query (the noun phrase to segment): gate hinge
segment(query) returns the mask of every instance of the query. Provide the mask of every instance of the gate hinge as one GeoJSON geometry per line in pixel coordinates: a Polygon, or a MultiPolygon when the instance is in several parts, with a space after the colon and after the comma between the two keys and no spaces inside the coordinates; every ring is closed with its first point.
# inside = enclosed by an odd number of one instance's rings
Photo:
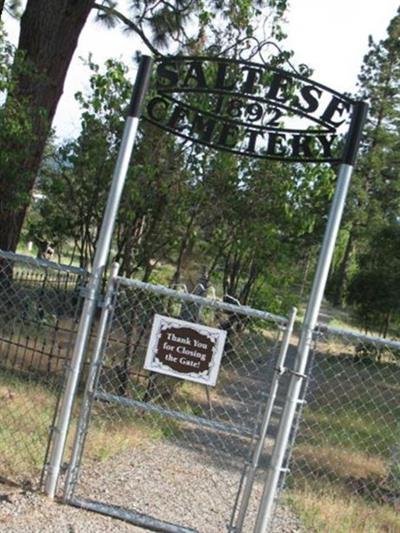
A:
{"type": "Polygon", "coordinates": [[[287,372],[301,379],[307,379],[308,377],[308,375],[307,374],[303,374],[299,372],[295,371],[291,369],[286,369],[287,372]]]}
{"type": "Polygon", "coordinates": [[[97,308],[98,307],[102,309],[109,307],[110,307],[111,301],[111,299],[110,298],[106,298],[99,296],[97,304],[97,308]]]}
{"type": "Polygon", "coordinates": [[[80,296],[85,299],[90,300],[96,300],[96,293],[95,289],[86,287],[82,287],[80,290],[80,296]]]}

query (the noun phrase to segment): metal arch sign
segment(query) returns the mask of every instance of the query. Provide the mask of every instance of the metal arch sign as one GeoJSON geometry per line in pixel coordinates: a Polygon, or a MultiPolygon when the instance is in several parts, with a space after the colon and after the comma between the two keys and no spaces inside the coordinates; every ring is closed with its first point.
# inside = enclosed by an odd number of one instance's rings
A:
{"type": "Polygon", "coordinates": [[[354,101],[327,87],[302,76],[263,64],[213,57],[163,57],[157,60],[154,87],[156,93],[147,103],[143,116],[153,124],[188,140],[216,149],[253,157],[293,162],[340,162],[341,158],[337,155],[339,140],[339,129],[349,121],[354,101]]]}

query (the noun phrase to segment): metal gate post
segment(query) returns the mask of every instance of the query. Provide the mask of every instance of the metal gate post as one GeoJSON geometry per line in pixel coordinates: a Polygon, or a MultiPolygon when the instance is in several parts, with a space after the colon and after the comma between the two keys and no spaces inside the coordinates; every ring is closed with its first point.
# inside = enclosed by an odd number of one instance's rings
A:
{"type": "Polygon", "coordinates": [[[232,529],[235,532],[240,533],[242,530],[251,495],[252,490],[260,458],[265,445],[265,441],[277,394],[281,377],[285,371],[285,363],[291,337],[297,312],[297,308],[292,308],[282,341],[280,351],[276,363],[275,371],[273,377],[271,387],[260,428],[259,436],[257,444],[254,450],[251,462],[245,482],[242,499],[241,498],[237,519],[235,525],[232,529]]]}
{"type": "Polygon", "coordinates": [[[272,516],[273,506],[280,477],[292,426],[299,400],[301,389],[305,375],[313,333],[317,320],[327,280],[336,240],[344,208],[351,177],[361,138],[362,129],[365,121],[368,107],[365,102],[357,102],[354,106],[351,123],[338,175],[338,180],[331,208],[310,296],[304,320],[296,358],[295,368],[293,372],[271,459],[255,526],[254,533],[266,533],[272,516]]]}
{"type": "Polygon", "coordinates": [[[92,405],[100,371],[102,364],[104,351],[110,325],[110,316],[114,309],[115,281],[118,274],[119,264],[115,262],[112,266],[111,275],[108,282],[101,315],[97,329],[96,340],[90,365],[81,408],[76,430],[72,451],[67,473],[63,499],[67,501],[71,498],[78,479],[80,466],[89,423],[92,405]]]}
{"type": "Polygon", "coordinates": [[[47,472],[45,491],[50,498],[54,498],[66,441],[80,374],[95,312],[103,274],[106,266],[117,213],[137,132],[138,124],[142,106],[150,79],[152,60],[150,56],[142,55],[132,95],[117,161],[114,171],[106,208],[101,227],[91,274],[84,296],[85,298],[71,361],[68,371],[65,389],[61,402],[57,425],[54,431],[54,440],[47,472]]]}

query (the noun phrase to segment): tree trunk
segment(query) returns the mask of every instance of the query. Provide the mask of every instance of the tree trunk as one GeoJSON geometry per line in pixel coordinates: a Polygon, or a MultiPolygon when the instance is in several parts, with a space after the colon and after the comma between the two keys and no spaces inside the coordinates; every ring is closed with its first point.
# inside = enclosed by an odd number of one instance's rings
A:
{"type": "Polygon", "coordinates": [[[308,281],[308,277],[311,264],[312,252],[310,248],[309,248],[307,252],[306,257],[304,263],[304,270],[301,284],[299,298],[302,299],[305,291],[306,286],[308,281]]]}
{"type": "Polygon", "coordinates": [[[385,315],[383,331],[383,338],[385,338],[388,336],[390,324],[391,318],[391,312],[387,312],[385,315]]]}
{"type": "Polygon", "coordinates": [[[4,8],[5,0],[0,0],[0,19],[1,19],[4,8]]]}
{"type": "Polygon", "coordinates": [[[253,286],[257,279],[258,271],[256,264],[255,257],[255,253],[251,260],[247,281],[241,289],[239,299],[242,305],[247,305],[251,290],[253,286]]]}
{"type": "Polygon", "coordinates": [[[182,238],[180,243],[178,257],[175,266],[175,271],[170,283],[170,286],[174,288],[180,283],[181,273],[182,266],[185,254],[187,250],[190,239],[191,231],[196,217],[198,212],[198,207],[192,213],[188,222],[186,226],[185,232],[182,238]]]}
{"type": "Polygon", "coordinates": [[[82,29],[95,0],[29,0],[21,20],[21,27],[17,57],[23,57],[25,61],[23,69],[17,67],[17,59],[14,64],[14,87],[10,92],[5,107],[19,104],[19,109],[24,110],[25,116],[14,117],[16,121],[21,120],[20,126],[24,131],[27,117],[33,133],[27,145],[26,137],[19,141],[20,135],[9,137],[1,149],[13,153],[22,151],[25,155],[18,160],[18,168],[9,169],[5,164],[0,169],[0,249],[15,251],[35,181],[58,102],[62,94],[65,78],[82,29]]]}
{"type": "Polygon", "coordinates": [[[353,227],[350,231],[343,258],[340,264],[335,286],[335,291],[333,299],[333,305],[342,307],[343,302],[343,294],[346,286],[347,276],[347,272],[349,264],[353,249],[354,234],[353,227]]]}

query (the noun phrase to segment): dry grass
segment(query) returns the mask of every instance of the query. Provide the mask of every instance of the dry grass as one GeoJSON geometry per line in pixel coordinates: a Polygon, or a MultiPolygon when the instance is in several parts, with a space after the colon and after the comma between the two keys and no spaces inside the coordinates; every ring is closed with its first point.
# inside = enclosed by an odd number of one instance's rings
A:
{"type": "MultiPolygon", "coordinates": [[[[57,390],[50,382],[36,381],[12,377],[2,374],[0,378],[0,477],[17,482],[24,482],[33,480],[33,485],[37,484],[44,461],[45,453],[57,398],[57,390]]],[[[91,459],[99,461],[105,460],[125,450],[129,447],[134,447],[150,438],[155,438],[159,435],[141,419],[130,422],[119,417],[113,419],[100,416],[94,416],[87,445],[87,454],[91,459]]],[[[75,429],[77,416],[75,415],[71,427],[75,429]]],[[[78,412],[79,404],[74,411],[78,412]]],[[[70,441],[68,447],[72,446],[70,441]]]]}
{"type": "Polygon", "coordinates": [[[335,476],[338,480],[363,479],[367,479],[371,477],[384,478],[386,474],[387,468],[385,462],[382,458],[375,456],[371,456],[361,451],[353,451],[346,449],[335,447],[326,446],[316,447],[310,447],[303,444],[296,448],[296,463],[303,463],[307,465],[311,471],[315,471],[323,469],[335,476]]]}
{"type": "Polygon", "coordinates": [[[307,489],[291,491],[289,500],[301,517],[307,532],[352,533],[400,533],[400,517],[398,512],[390,505],[367,502],[362,498],[341,493],[339,490],[334,491],[330,489],[315,486],[307,489]]]}
{"type": "Polygon", "coordinates": [[[293,456],[287,494],[307,531],[337,533],[373,533],[377,532],[400,533],[400,496],[399,487],[393,479],[393,451],[398,445],[400,434],[400,405],[399,368],[392,364],[374,362],[354,363],[348,356],[351,350],[351,342],[346,346],[336,346],[337,356],[329,356],[327,352],[317,358],[314,370],[315,379],[311,399],[305,409],[293,456]]]}
{"type": "Polygon", "coordinates": [[[37,478],[42,467],[49,431],[52,421],[55,403],[55,395],[48,385],[35,383],[21,379],[8,378],[3,375],[0,381],[0,401],[2,407],[0,413],[0,474],[5,477],[12,477],[18,481],[37,478]]]}
{"type": "Polygon", "coordinates": [[[100,422],[91,427],[90,436],[85,449],[85,453],[91,460],[98,461],[105,461],[129,449],[138,447],[151,438],[151,432],[148,427],[136,425],[134,427],[132,424],[124,426],[120,424],[118,425],[112,424],[110,421],[100,422]]]}
{"type": "Polygon", "coordinates": [[[336,533],[372,533],[379,532],[400,533],[400,519],[399,510],[392,499],[393,493],[385,489],[384,481],[387,477],[387,465],[382,458],[359,452],[331,447],[309,447],[302,445],[297,448],[295,465],[300,463],[303,477],[305,464],[308,469],[308,475],[294,483],[295,488],[289,492],[289,499],[302,520],[308,531],[336,533]]]}

